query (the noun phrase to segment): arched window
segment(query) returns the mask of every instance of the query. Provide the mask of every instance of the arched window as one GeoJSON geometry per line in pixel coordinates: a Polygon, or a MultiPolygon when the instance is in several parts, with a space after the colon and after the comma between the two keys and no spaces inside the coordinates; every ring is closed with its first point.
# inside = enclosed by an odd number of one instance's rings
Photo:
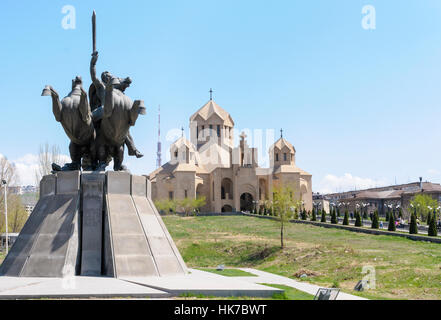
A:
{"type": "Polygon", "coordinates": [[[233,199],[233,184],[230,178],[223,178],[221,182],[221,199],[226,200],[224,199],[231,200],[233,199]]]}

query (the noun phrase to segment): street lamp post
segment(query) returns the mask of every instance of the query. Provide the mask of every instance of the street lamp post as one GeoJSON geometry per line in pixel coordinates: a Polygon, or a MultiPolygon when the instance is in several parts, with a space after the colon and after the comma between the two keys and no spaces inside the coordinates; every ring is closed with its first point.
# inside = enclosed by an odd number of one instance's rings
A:
{"type": "Polygon", "coordinates": [[[400,210],[401,206],[398,202],[396,205],[397,214],[400,220],[400,224],[401,222],[401,221],[403,217],[401,216],[400,215],[400,210]]]}
{"type": "Polygon", "coordinates": [[[318,214],[318,209],[321,203],[317,202],[314,202],[313,205],[315,208],[316,214],[318,214]]]}
{"type": "MultiPolygon", "coordinates": [[[[427,206],[428,210],[429,210],[428,213],[428,218],[433,210],[433,214],[434,212],[436,216],[436,211],[434,211],[434,210],[431,206],[427,206]]],[[[429,225],[430,221],[428,219],[427,221],[427,225],[429,225]]]]}
{"type": "Polygon", "coordinates": [[[333,212],[331,211],[336,210],[336,203],[332,202],[330,204],[330,212],[333,212]]]}
{"type": "MultiPolygon", "coordinates": [[[[359,208],[360,212],[358,213],[360,217],[361,223],[363,226],[363,219],[361,205],[357,203],[355,206],[356,208],[356,212],[359,208]]],[[[355,214],[354,218],[357,219],[357,217],[355,214]]]]}
{"type": "Polygon", "coordinates": [[[255,213],[257,214],[257,205],[258,201],[257,200],[253,200],[254,208],[255,213]]]}
{"type": "Polygon", "coordinates": [[[3,180],[1,181],[4,188],[4,194],[5,212],[5,236],[6,250],[6,254],[8,254],[8,226],[7,207],[7,184],[6,180],[3,180]]]}

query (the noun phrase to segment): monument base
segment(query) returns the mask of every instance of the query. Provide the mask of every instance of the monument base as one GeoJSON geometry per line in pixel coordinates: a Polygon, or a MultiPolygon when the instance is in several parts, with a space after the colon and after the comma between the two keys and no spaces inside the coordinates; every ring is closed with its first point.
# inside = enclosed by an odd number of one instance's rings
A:
{"type": "Polygon", "coordinates": [[[137,176],[124,172],[91,173],[76,171],[68,171],[46,176],[40,181],[40,199],[0,268],[0,275],[11,277],[64,277],[69,276],[146,277],[155,277],[187,275],[187,268],[151,199],[151,189],[149,181],[143,176],[137,176]]]}

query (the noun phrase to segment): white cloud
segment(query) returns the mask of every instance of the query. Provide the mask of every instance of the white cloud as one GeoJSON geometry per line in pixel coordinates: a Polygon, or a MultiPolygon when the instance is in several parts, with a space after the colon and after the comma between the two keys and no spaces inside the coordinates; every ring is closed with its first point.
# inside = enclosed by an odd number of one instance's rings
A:
{"type": "Polygon", "coordinates": [[[331,174],[327,174],[320,182],[316,187],[313,186],[315,192],[319,192],[323,194],[347,191],[358,189],[358,190],[382,186],[386,185],[388,181],[382,180],[375,180],[368,178],[363,178],[354,176],[346,172],[343,176],[336,176],[331,174]]]}
{"type": "Polygon", "coordinates": [[[22,157],[14,161],[14,162],[18,162],[26,164],[33,164],[38,162],[38,155],[31,154],[27,154],[22,157]]]}
{"type": "Polygon", "coordinates": [[[426,172],[428,172],[428,174],[433,175],[440,175],[441,173],[439,170],[435,169],[430,169],[426,172]]]}
{"type": "MultiPolygon", "coordinates": [[[[17,159],[11,161],[15,166],[17,171],[18,177],[17,184],[22,185],[36,185],[36,173],[38,169],[38,155],[32,154],[27,154],[17,159]]],[[[60,160],[58,164],[62,166],[67,162],[70,162],[70,157],[66,155],[60,155],[60,160]]]]}

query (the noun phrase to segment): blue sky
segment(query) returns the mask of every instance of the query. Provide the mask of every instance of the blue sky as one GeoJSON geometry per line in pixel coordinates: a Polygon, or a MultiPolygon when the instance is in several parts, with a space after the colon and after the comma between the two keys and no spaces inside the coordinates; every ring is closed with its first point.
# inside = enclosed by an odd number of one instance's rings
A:
{"type": "Polygon", "coordinates": [[[440,116],[441,110],[441,4],[439,0],[380,1],[376,0],[250,1],[240,0],[190,1],[15,1],[3,0],[0,15],[0,72],[1,129],[0,153],[25,167],[21,179],[23,183],[34,180],[27,177],[39,145],[46,142],[59,145],[63,154],[68,154],[68,138],[52,115],[50,99],[40,96],[43,86],[50,83],[63,96],[69,92],[72,78],[81,74],[87,88],[90,83],[89,66],[91,50],[91,13],[94,8],[97,14],[98,73],[107,70],[121,77],[130,76],[134,82],[126,93],[134,99],[143,99],[149,111],[131,131],[138,147],[146,156],[142,159],[126,158],[132,172],[147,174],[155,168],[157,133],[157,108],[160,103],[162,111],[163,153],[167,153],[170,142],[164,138],[169,130],[184,126],[187,132],[189,117],[209,99],[208,89],[212,86],[216,102],[230,113],[239,129],[275,129],[284,128],[284,136],[296,146],[298,166],[313,174],[313,191],[335,191],[389,183],[415,181],[421,176],[426,180],[441,182],[440,116]],[[361,27],[362,9],[367,4],[376,8],[376,30],[366,30],[361,27]],[[64,5],[73,5],[76,10],[76,29],[64,30],[61,25],[64,15],[61,11],[64,5]]]}

